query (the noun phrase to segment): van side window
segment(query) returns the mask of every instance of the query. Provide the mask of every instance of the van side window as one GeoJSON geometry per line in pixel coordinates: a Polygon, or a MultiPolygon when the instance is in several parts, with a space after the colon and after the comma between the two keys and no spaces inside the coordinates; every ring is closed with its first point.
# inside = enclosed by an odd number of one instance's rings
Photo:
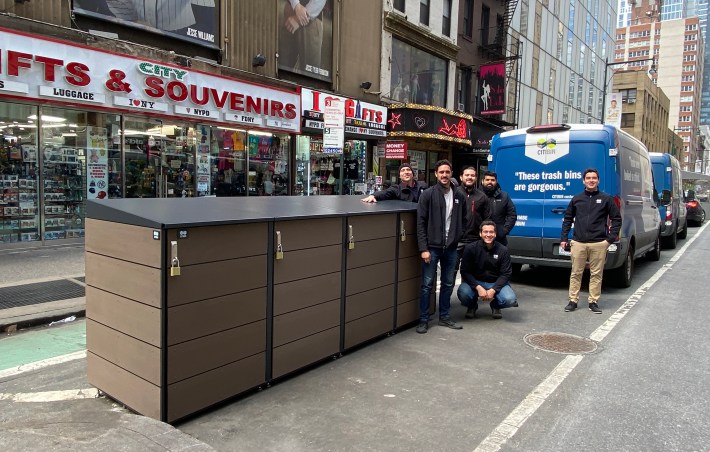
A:
{"type": "Polygon", "coordinates": [[[641,172],[645,175],[642,182],[642,192],[641,196],[648,198],[653,198],[653,181],[651,171],[651,165],[650,161],[644,158],[640,158],[641,166],[641,172]]]}

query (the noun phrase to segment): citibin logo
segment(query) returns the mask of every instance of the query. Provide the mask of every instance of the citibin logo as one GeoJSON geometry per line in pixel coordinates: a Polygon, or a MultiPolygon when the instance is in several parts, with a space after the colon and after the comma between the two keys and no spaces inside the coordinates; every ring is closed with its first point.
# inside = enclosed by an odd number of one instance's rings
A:
{"type": "Polygon", "coordinates": [[[548,164],[556,160],[565,156],[569,153],[569,132],[562,132],[549,134],[542,137],[538,134],[530,134],[526,135],[525,152],[525,156],[543,164],[548,164]]]}

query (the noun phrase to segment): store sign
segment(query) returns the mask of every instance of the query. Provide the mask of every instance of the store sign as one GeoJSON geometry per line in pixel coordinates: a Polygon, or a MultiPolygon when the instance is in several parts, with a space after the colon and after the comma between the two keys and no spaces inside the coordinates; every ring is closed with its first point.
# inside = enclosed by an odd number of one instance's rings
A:
{"type": "Polygon", "coordinates": [[[423,137],[457,142],[471,145],[471,119],[443,112],[439,109],[421,109],[397,108],[389,111],[388,130],[391,136],[400,136],[423,137]]]}
{"type": "Polygon", "coordinates": [[[329,154],[342,154],[343,150],[344,142],[345,114],[345,102],[337,98],[331,98],[326,100],[324,104],[323,152],[329,154]]]}
{"type": "Polygon", "coordinates": [[[482,116],[491,115],[500,115],[505,113],[505,97],[506,75],[506,62],[500,62],[481,66],[478,73],[480,73],[479,82],[480,103],[480,107],[479,111],[482,116]]]}
{"type": "Polygon", "coordinates": [[[338,99],[344,103],[345,113],[345,133],[367,138],[372,137],[386,137],[387,113],[386,107],[348,98],[304,88],[301,92],[301,101],[305,122],[304,126],[309,128],[318,129],[323,129],[323,116],[325,108],[325,103],[331,99],[338,99]]]}
{"type": "Polygon", "coordinates": [[[213,122],[233,122],[295,133],[300,132],[301,114],[299,97],[297,93],[229,79],[179,67],[64,43],[0,29],[0,60],[4,64],[0,75],[0,94],[38,101],[52,101],[76,105],[92,105],[98,107],[140,112],[154,112],[168,116],[199,118],[213,122]]]}
{"type": "Polygon", "coordinates": [[[392,142],[387,142],[385,146],[385,159],[398,159],[405,160],[407,157],[407,143],[403,141],[396,141],[392,142]]]}
{"type": "Polygon", "coordinates": [[[87,167],[87,199],[103,199],[108,198],[108,148],[107,129],[99,127],[86,126],[87,157],[86,161],[87,167]]]}

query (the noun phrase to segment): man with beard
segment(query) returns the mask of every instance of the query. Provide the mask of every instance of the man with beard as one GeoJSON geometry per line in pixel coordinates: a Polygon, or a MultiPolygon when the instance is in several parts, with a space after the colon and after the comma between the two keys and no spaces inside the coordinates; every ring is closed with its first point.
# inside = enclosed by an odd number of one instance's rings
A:
{"type": "Polygon", "coordinates": [[[400,167],[399,171],[400,183],[389,187],[388,189],[379,191],[362,199],[363,202],[372,203],[385,200],[400,200],[414,202],[418,201],[421,193],[426,189],[426,184],[415,180],[413,171],[410,163],[403,163],[400,167]]]}
{"type": "Polygon", "coordinates": [[[483,178],[482,187],[484,192],[488,198],[489,204],[489,211],[488,218],[492,220],[497,226],[497,230],[496,241],[506,246],[508,245],[507,237],[515,224],[517,217],[515,206],[507,192],[502,191],[500,186],[497,181],[497,173],[490,171],[486,171],[483,178]]]}
{"type": "Polygon", "coordinates": [[[452,320],[449,315],[451,297],[455,281],[457,254],[457,246],[465,229],[467,220],[466,201],[465,196],[452,187],[450,180],[452,173],[452,164],[446,160],[440,160],[435,165],[435,173],[438,183],[424,191],[419,200],[417,211],[417,235],[418,247],[423,262],[422,269],[422,281],[420,293],[420,321],[416,331],[421,334],[428,332],[429,308],[430,296],[434,287],[438,264],[441,264],[441,278],[439,300],[439,325],[454,329],[462,329],[462,327],[452,320]]]}

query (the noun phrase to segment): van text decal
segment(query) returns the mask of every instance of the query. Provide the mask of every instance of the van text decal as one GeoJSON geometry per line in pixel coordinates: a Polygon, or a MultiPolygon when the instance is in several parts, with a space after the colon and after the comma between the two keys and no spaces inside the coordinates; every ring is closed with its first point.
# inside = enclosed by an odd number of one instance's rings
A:
{"type": "Polygon", "coordinates": [[[556,160],[565,156],[569,153],[569,130],[562,132],[554,132],[541,134],[539,133],[526,134],[525,151],[525,156],[543,164],[548,164],[556,160]]]}
{"type": "Polygon", "coordinates": [[[581,172],[577,171],[566,171],[530,173],[521,171],[514,172],[517,179],[512,191],[542,192],[551,191],[563,191],[571,185],[571,181],[578,181],[582,176],[581,172]]]}

